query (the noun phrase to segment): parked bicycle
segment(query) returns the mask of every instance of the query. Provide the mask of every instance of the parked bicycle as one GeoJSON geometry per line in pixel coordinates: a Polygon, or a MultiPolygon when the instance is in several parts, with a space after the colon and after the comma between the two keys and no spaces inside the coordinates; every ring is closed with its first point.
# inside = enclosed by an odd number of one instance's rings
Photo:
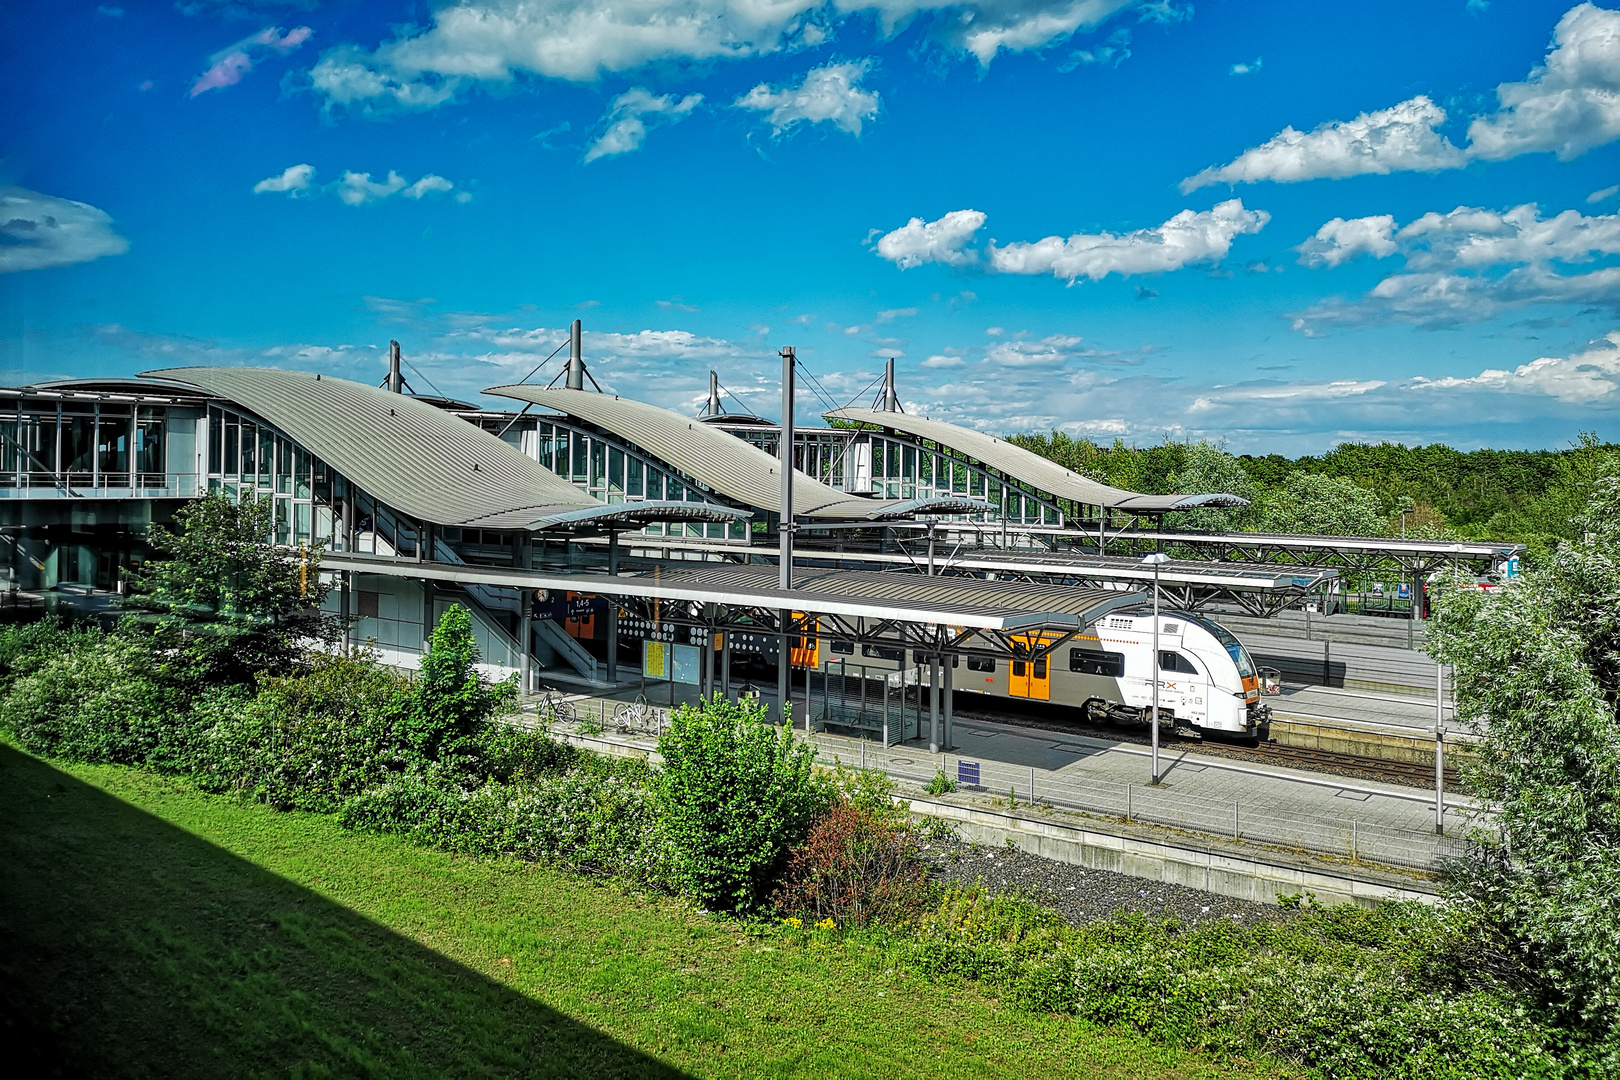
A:
{"type": "Polygon", "coordinates": [[[619,732],[623,734],[660,734],[662,726],[662,719],[658,710],[648,705],[644,696],[638,695],[634,702],[621,703],[615,709],[614,720],[619,732]]]}
{"type": "Polygon", "coordinates": [[[546,691],[540,697],[536,706],[536,716],[547,724],[572,722],[576,718],[573,704],[556,691],[546,691]]]}

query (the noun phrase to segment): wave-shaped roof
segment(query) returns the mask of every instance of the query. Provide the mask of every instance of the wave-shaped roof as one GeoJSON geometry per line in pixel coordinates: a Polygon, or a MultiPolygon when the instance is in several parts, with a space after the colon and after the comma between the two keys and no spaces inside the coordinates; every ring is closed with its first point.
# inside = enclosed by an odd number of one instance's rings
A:
{"type": "MultiPolygon", "coordinates": [[[[650,404],[603,393],[517,384],[489,388],[485,393],[521,400],[579,418],[609,432],[721,494],[747,506],[780,513],[779,460],[749,442],[721,429],[650,404]]],[[[992,509],[982,501],[957,497],[933,499],[883,500],[861,498],[836,489],[797,469],[793,482],[794,517],[850,520],[888,520],[928,513],[983,513],[992,509]]]]}
{"type": "Polygon", "coordinates": [[[1247,499],[1222,493],[1197,495],[1147,495],[1116,488],[1079,474],[1037,454],[999,438],[943,421],[902,413],[860,408],[842,408],[823,414],[828,418],[871,424],[951,448],[1040,491],[1078,503],[1140,513],[1156,513],[1205,507],[1230,507],[1247,505],[1247,499]]]}
{"type": "Polygon", "coordinates": [[[350,380],[281,369],[219,366],[172,368],[142,373],[141,377],[196,387],[239,405],[265,419],[382,502],[414,518],[435,524],[517,529],[636,523],[657,520],[733,521],[740,516],[728,508],[686,503],[618,505],[601,503],[485,431],[433,405],[350,380]]]}

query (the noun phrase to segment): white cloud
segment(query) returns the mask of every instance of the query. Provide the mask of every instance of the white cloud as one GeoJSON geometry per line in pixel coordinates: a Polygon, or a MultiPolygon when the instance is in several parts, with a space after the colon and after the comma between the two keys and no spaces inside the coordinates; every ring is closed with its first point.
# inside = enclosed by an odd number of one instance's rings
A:
{"type": "Polygon", "coordinates": [[[1244,75],[1256,72],[1262,69],[1263,58],[1257,57],[1253,62],[1240,62],[1232,64],[1229,71],[1230,75],[1244,75]]]}
{"type": "Polygon", "coordinates": [[[1358,302],[1327,301],[1295,316],[1295,328],[1313,334],[1326,325],[1394,321],[1441,325],[1480,321],[1510,309],[1535,304],[1600,304],[1620,309],[1620,267],[1600,267],[1584,273],[1568,273],[1566,267],[1620,254],[1620,214],[1584,216],[1570,209],[1545,220],[1533,203],[1502,211],[1462,206],[1444,214],[1429,212],[1396,231],[1392,216],[1331,221],[1298,248],[1302,264],[1331,268],[1365,253],[1381,259],[1399,252],[1405,259],[1404,271],[1383,279],[1358,302]]]}
{"type": "Polygon", "coordinates": [[[938,354],[930,356],[920,363],[919,367],[932,369],[960,367],[966,364],[966,360],[958,356],[938,354]]]}
{"type": "Polygon", "coordinates": [[[1081,66],[1094,65],[1117,67],[1133,54],[1129,47],[1132,37],[1129,28],[1121,28],[1109,36],[1107,40],[1088,49],[1079,49],[1070,53],[1068,58],[1057,67],[1060,72],[1067,72],[1081,66]]]}
{"type": "Polygon", "coordinates": [[[614,98],[604,118],[605,130],[586,150],[582,160],[587,163],[603,157],[618,155],[639,149],[645,140],[649,123],[676,123],[688,116],[703,100],[703,94],[691,94],[679,99],[671,95],[653,96],[646,88],[635,87],[614,98]]]}
{"type": "Polygon", "coordinates": [[[267,178],[255,184],[252,190],[254,194],[271,193],[286,193],[295,197],[309,190],[315,173],[314,167],[307,164],[300,164],[289,167],[277,176],[267,178]]]}
{"type": "Polygon", "coordinates": [[[1379,259],[1394,254],[1397,248],[1393,238],[1395,223],[1392,214],[1347,220],[1335,218],[1323,225],[1314,236],[1295,248],[1301,255],[1299,262],[1310,267],[1336,267],[1365,253],[1379,259]]]}
{"type": "Polygon", "coordinates": [[[900,269],[905,270],[930,262],[938,262],[954,266],[968,265],[977,259],[977,251],[964,247],[985,222],[987,215],[975,210],[968,209],[949,212],[933,223],[914,217],[907,224],[880,237],[874,249],[880,257],[895,263],[900,269]]]}
{"type": "Polygon", "coordinates": [[[113,230],[111,217],[103,211],[88,204],[46,195],[19,187],[0,187],[0,273],[47,268],[91,261],[106,256],[119,255],[128,250],[129,242],[113,230]]]}
{"type": "Polygon", "coordinates": [[[691,64],[752,57],[823,44],[845,20],[875,18],[884,37],[922,19],[931,38],[987,66],[999,52],[1041,49],[1098,26],[1129,8],[1158,21],[1177,21],[1189,11],[1152,0],[833,0],[632,0],[607,6],[592,0],[463,0],[438,7],[429,26],[408,25],[370,51],[349,44],[327,50],[310,72],[310,84],[328,107],[371,113],[435,108],[476,84],[510,84],[523,74],[586,83],[664,63],[691,64]]]}
{"type": "Polygon", "coordinates": [[[887,323],[899,318],[907,318],[916,316],[920,310],[916,307],[900,308],[877,311],[873,321],[878,324],[887,323]]]}
{"type": "Polygon", "coordinates": [[[1113,272],[1122,276],[1171,271],[1190,264],[1221,261],[1227,254],[1234,236],[1259,232],[1269,220],[1268,212],[1246,210],[1238,198],[1221,203],[1207,211],[1183,210],[1158,227],[1123,233],[1076,234],[1066,238],[1053,236],[1031,243],[1013,243],[1000,247],[990,244],[989,255],[991,266],[1001,273],[1042,274],[1049,272],[1072,283],[1083,277],[1096,281],[1113,272]]]}
{"type": "Polygon", "coordinates": [[[1592,204],[1606,200],[1620,193],[1620,185],[1615,185],[1594,191],[1587,196],[1586,200],[1588,204],[1592,204]]]}
{"type": "Polygon", "coordinates": [[[1470,156],[1494,161],[1534,152],[1554,152],[1562,161],[1578,157],[1595,147],[1620,138],[1620,13],[1582,2],[1565,13],[1552,33],[1554,46],[1541,66],[1533,70],[1525,82],[1498,85],[1498,112],[1475,119],[1469,126],[1470,156]]]}
{"type": "Polygon", "coordinates": [[[1447,120],[1446,112],[1423,95],[1384,110],[1361,114],[1352,120],[1324,123],[1306,134],[1289,127],[1265,143],[1247,151],[1225,166],[1207,169],[1180,182],[1184,194],[1214,183],[1234,184],[1267,180],[1289,182],[1410,170],[1429,171],[1459,167],[1465,160],[1465,154],[1435,130],[1447,120]]]}
{"type": "MultiPolygon", "coordinates": [[[[252,189],[255,194],[280,193],[295,198],[316,193],[333,193],[344,204],[357,207],[377,202],[396,195],[414,200],[454,190],[454,183],[443,177],[428,173],[411,183],[392,169],[382,181],[373,181],[370,172],[344,171],[339,180],[323,185],[314,184],[315,168],[307,163],[288,168],[278,175],[261,180],[252,189]]],[[[463,191],[455,196],[456,201],[464,203],[471,200],[470,193],[463,191]]]]}
{"type": "Polygon", "coordinates": [[[1605,335],[1602,343],[1566,358],[1543,357],[1509,371],[1489,368],[1470,378],[1415,379],[1414,385],[1444,390],[1484,389],[1515,393],[1547,395],[1563,402],[1575,404],[1620,403],[1620,330],[1605,335]]]}
{"type": "Polygon", "coordinates": [[[1222,167],[1207,169],[1181,182],[1184,193],[1213,183],[1286,182],[1407,171],[1434,171],[1462,167],[1472,160],[1500,161],[1527,153],[1551,152],[1566,161],[1620,138],[1620,12],[1582,3],[1566,11],[1554,29],[1552,49],[1524,81],[1497,85],[1498,109],[1470,120],[1467,149],[1459,148],[1437,130],[1449,119],[1445,111],[1424,95],[1380,111],[1361,114],[1352,121],[1329,121],[1304,134],[1290,127],[1222,167]]]}
{"type": "Polygon", "coordinates": [[[762,83],[735,100],[734,107],[764,113],[778,136],[800,123],[829,123],[850,134],[859,135],[864,121],[875,118],[880,106],[879,94],[860,87],[861,80],[870,72],[873,62],[870,58],[856,61],[829,64],[810,70],[797,85],[778,88],[762,83]]]}

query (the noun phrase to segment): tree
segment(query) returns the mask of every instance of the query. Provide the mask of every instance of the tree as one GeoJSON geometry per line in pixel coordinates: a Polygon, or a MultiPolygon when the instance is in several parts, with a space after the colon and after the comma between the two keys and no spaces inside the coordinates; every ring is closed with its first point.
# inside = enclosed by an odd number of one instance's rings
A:
{"type": "Polygon", "coordinates": [[[1387,528],[1387,518],[1381,513],[1377,495],[1347,479],[1307,473],[1291,473],[1280,486],[1266,494],[1259,516],[1260,531],[1311,535],[1380,536],[1387,528]]]}
{"type": "Polygon", "coordinates": [[[1496,808],[1471,837],[1469,853],[1452,871],[1453,892],[1499,935],[1503,959],[1515,965],[1571,1027],[1592,1037],[1588,1051],[1609,1070],[1620,1068],[1620,712],[1620,462],[1610,459],[1608,472],[1592,483],[1586,512],[1576,519],[1585,537],[1558,550],[1542,567],[1529,570],[1512,586],[1485,594],[1459,581],[1440,589],[1428,647],[1437,660],[1454,668],[1459,717],[1481,735],[1477,761],[1463,773],[1473,793],[1496,808]]]}
{"type": "Polygon", "coordinates": [[[310,645],[333,646],[341,635],[339,620],[321,610],[330,588],[319,576],[320,545],[300,551],[271,546],[271,499],[248,496],[239,503],[216,493],[182,507],[176,514],[177,532],[155,527],[148,541],[159,557],[129,575],[130,593],[124,602],[136,625],[147,625],[163,639],[173,638],[189,662],[193,680],[204,683],[246,683],[262,672],[280,676],[293,671],[310,645]]]}
{"type": "Polygon", "coordinates": [[[673,877],[681,888],[712,910],[753,911],[768,897],[794,846],[803,841],[815,819],[830,804],[831,788],[813,774],[814,748],[795,740],[790,730],[764,725],[762,706],[747,706],[716,698],[699,706],[678,709],[658,746],[665,763],[657,786],[660,817],[671,845],[673,877]]]}
{"type": "Polygon", "coordinates": [[[1218,493],[1234,495],[1249,500],[1250,506],[1200,509],[1172,515],[1168,524],[1176,528],[1189,528],[1217,532],[1237,531],[1250,526],[1257,516],[1255,484],[1239,461],[1218,445],[1205,441],[1187,445],[1184,465],[1169,477],[1174,493],[1196,495],[1218,493]]]}
{"type": "Polygon", "coordinates": [[[476,669],[480,656],[469,612],[460,605],[451,605],[430,635],[430,642],[398,731],[407,749],[428,760],[452,760],[466,758],[474,752],[476,740],[485,723],[509,709],[517,699],[516,678],[493,684],[476,669]]]}

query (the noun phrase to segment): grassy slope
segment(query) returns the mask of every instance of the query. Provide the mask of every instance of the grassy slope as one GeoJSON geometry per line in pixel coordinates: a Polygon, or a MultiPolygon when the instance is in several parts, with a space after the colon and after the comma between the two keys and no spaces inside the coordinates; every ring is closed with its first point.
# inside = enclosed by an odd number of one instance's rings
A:
{"type": "Polygon", "coordinates": [[[343,831],[326,817],[277,813],[202,794],[150,774],[115,768],[58,770],[0,744],[0,1038],[64,1075],[202,1076],[207,1075],[733,1075],[1218,1077],[1255,1074],[1075,1023],[1002,1009],[969,987],[947,987],[894,973],[842,944],[816,948],[751,937],[675,902],[535,866],[460,858],[343,831]]]}

